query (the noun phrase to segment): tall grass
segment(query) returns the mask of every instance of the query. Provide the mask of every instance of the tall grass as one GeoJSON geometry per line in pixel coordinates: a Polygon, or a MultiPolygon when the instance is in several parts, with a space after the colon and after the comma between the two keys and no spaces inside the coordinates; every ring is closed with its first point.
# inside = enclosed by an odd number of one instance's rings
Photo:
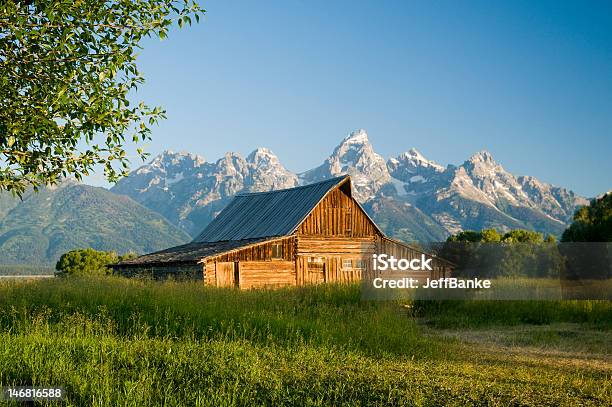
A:
{"type": "MultiPolygon", "coordinates": [[[[432,405],[605,405],[612,401],[609,370],[594,367],[586,369],[571,365],[483,353],[448,339],[425,335],[401,303],[362,302],[358,286],[321,286],[273,290],[243,291],[202,287],[202,283],[141,281],[110,277],[72,278],[24,282],[0,282],[0,385],[65,386],[68,406],[113,406],[334,405],[432,405]]],[[[449,307],[435,304],[418,310],[433,317],[446,313],[449,307]]]]}
{"type": "Polygon", "coordinates": [[[40,282],[6,283],[0,287],[0,330],[17,333],[40,329],[50,332],[70,332],[77,336],[98,335],[114,335],[126,338],[189,338],[227,340],[243,340],[260,344],[295,345],[320,345],[356,350],[368,354],[398,354],[421,355],[433,352],[432,345],[418,337],[416,323],[400,312],[396,303],[387,304],[362,302],[358,286],[343,286],[323,285],[311,287],[274,290],[242,291],[226,288],[210,288],[196,282],[172,282],[160,283],[109,277],[74,278],[40,282]]]}
{"type": "Polygon", "coordinates": [[[461,301],[414,301],[414,315],[422,318],[429,324],[439,328],[466,328],[492,326],[514,326],[522,324],[530,324],[539,325],[563,322],[580,323],[587,324],[597,329],[612,329],[612,302],[604,300],[576,300],[554,301],[506,301],[465,300],[461,301]]]}

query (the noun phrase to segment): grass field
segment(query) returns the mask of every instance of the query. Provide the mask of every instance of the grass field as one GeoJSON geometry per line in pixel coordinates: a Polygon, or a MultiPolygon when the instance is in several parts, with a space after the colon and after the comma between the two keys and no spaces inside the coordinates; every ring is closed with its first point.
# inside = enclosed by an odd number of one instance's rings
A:
{"type": "Polygon", "coordinates": [[[401,303],[360,301],[359,286],[322,286],[264,291],[242,291],[208,288],[196,283],[138,281],[110,278],[71,278],[40,281],[0,281],[0,384],[9,385],[63,386],[67,392],[67,405],[126,406],[171,405],[467,405],[610,405],[612,401],[612,303],[591,301],[554,302],[462,301],[401,303]]]}

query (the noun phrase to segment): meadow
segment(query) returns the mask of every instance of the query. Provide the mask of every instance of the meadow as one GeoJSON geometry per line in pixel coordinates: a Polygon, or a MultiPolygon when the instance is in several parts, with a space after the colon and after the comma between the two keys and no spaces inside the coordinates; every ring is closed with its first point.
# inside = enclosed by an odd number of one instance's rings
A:
{"type": "Polygon", "coordinates": [[[0,385],[64,386],[67,393],[66,406],[301,405],[409,405],[422,406],[453,405],[612,405],[612,304],[608,301],[442,301],[386,302],[362,301],[359,286],[322,285],[309,287],[250,291],[208,288],[197,282],[159,282],[109,277],[74,277],[35,281],[0,281],[0,385]]]}

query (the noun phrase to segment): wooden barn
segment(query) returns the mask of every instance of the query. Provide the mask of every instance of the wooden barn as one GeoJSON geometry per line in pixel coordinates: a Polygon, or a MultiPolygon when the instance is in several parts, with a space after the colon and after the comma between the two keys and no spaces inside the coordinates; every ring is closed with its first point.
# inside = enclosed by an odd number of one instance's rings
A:
{"type": "MultiPolygon", "coordinates": [[[[148,275],[158,278],[170,276],[201,279],[205,284],[221,287],[233,286],[244,289],[260,287],[314,284],[328,282],[355,282],[372,272],[372,255],[384,253],[407,259],[421,257],[422,251],[387,237],[353,197],[350,176],[343,176],[304,186],[281,190],[237,195],[227,206],[191,243],[138,257],[138,258],[113,265],[114,271],[126,275],[148,275]]],[[[419,272],[420,277],[445,277],[450,273],[450,263],[434,257],[432,272],[419,272]]]]}

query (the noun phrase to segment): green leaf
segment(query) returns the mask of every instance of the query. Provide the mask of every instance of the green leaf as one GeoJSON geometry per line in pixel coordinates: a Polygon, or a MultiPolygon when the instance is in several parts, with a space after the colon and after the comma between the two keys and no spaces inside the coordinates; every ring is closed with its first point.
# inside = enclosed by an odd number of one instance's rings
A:
{"type": "Polygon", "coordinates": [[[81,0],[77,1],[41,1],[29,2],[33,14],[18,15],[15,1],[0,2],[0,54],[16,56],[0,60],[0,142],[3,154],[0,164],[0,191],[23,191],[29,186],[36,188],[47,183],[54,184],[61,173],[78,177],[102,166],[108,179],[124,174],[114,168],[124,166],[128,141],[137,145],[150,137],[149,123],[154,124],[166,117],[162,109],[149,109],[144,103],[131,109],[128,95],[145,81],[136,64],[137,53],[142,48],[141,39],[157,35],[163,40],[168,36],[168,28],[176,19],[180,28],[190,21],[193,14],[198,21],[199,6],[190,0],[128,0],[114,1],[81,0]]]}

